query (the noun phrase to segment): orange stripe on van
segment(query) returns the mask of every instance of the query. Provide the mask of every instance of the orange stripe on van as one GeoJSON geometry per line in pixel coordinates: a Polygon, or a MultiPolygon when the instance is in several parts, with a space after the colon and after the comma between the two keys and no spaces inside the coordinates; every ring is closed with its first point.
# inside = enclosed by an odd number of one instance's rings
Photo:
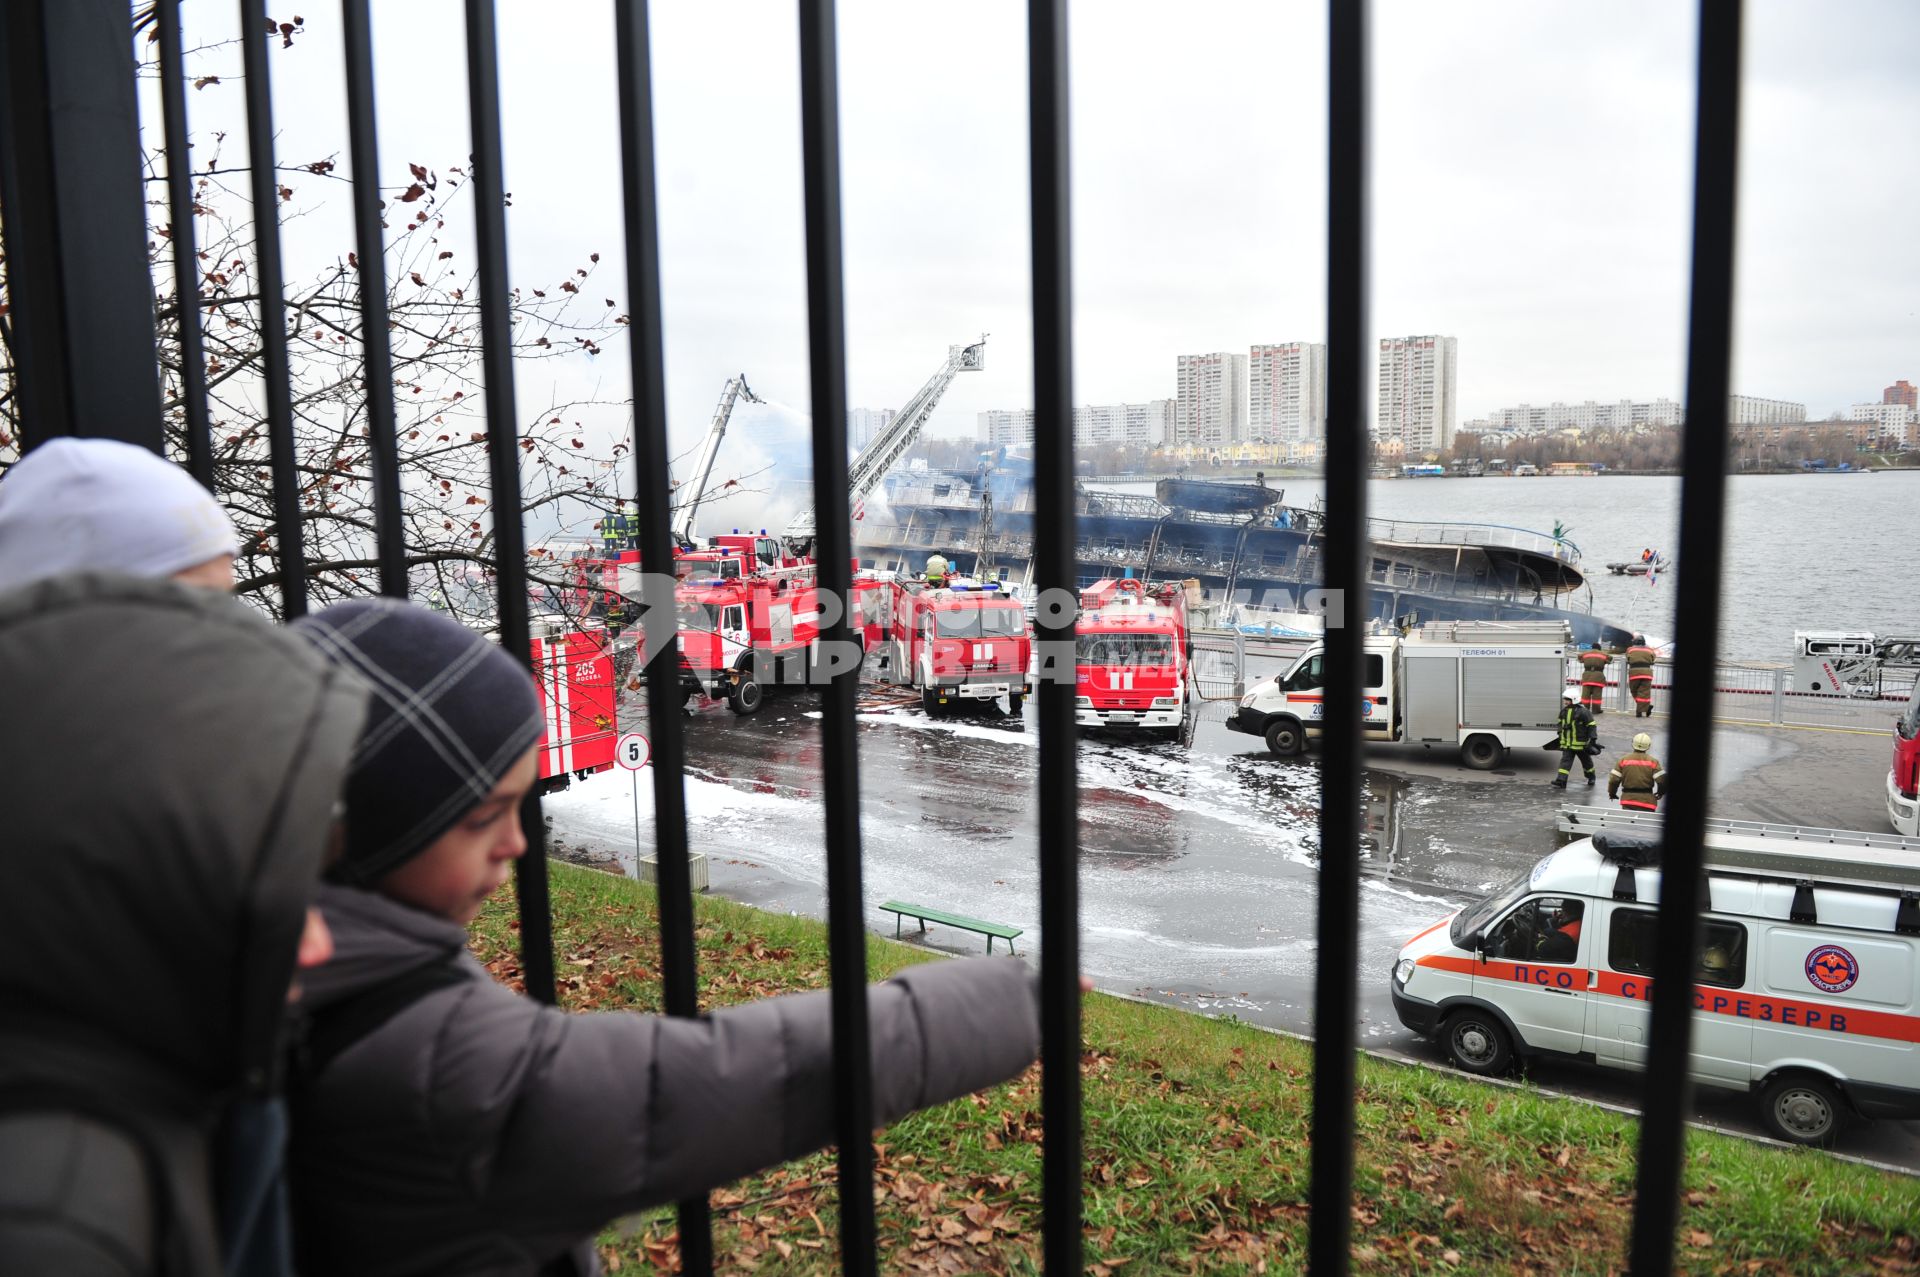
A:
{"type": "MultiPolygon", "coordinates": [[[[1920,1016],[1874,1010],[1841,1003],[1821,1003],[1706,986],[1696,988],[1696,1010],[1784,1027],[1802,1028],[1920,1044],[1920,1016]]],[[[1653,981],[1645,977],[1606,971],[1596,972],[1554,964],[1521,963],[1499,960],[1483,963],[1469,957],[1436,953],[1416,960],[1419,966],[1529,986],[1560,988],[1648,1002],[1653,981]]]]}
{"type": "Polygon", "coordinates": [[[1409,945],[1416,942],[1422,938],[1452,921],[1451,916],[1442,919],[1426,928],[1409,939],[1405,944],[1409,945]]]}

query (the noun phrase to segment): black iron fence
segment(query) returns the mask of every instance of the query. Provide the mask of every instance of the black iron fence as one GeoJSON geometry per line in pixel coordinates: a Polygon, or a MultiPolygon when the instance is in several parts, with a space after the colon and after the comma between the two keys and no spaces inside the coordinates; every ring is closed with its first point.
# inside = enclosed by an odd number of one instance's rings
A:
{"type": "MultiPolygon", "coordinates": [[[[162,415],[138,162],[139,138],[127,0],[12,0],[0,8],[0,53],[6,72],[0,177],[24,445],[67,434],[110,435],[161,450],[162,415]]],[[[1672,696],[1675,752],[1708,771],[1721,568],[1741,16],[1740,0],[1702,0],[1681,548],[1690,587],[1681,597],[1672,696]]],[[[1345,616],[1366,616],[1368,5],[1332,0],[1329,49],[1328,428],[1324,585],[1353,596],[1345,616]]],[[[1074,586],[1071,231],[1066,0],[1030,0],[1029,62],[1036,443],[1033,542],[1037,591],[1074,586]]],[[[1074,712],[1071,681],[1049,680],[1039,689],[1045,1267],[1058,1274],[1081,1270],[1080,1004],[1074,712]]],[[[800,0],[805,210],[820,585],[845,597],[851,556],[845,445],[846,399],[834,4],[800,0]]],[[[876,1271],[858,770],[853,713],[856,670],[827,685],[822,721],[844,1269],[876,1271]]],[[[515,494],[519,494],[494,3],[467,0],[465,20],[500,637],[513,652],[529,649],[527,558],[515,494]]],[[[614,0],[643,561],[671,560],[648,9],[643,0],[614,0]]],[[[1349,1253],[1358,914],[1357,858],[1327,854],[1320,867],[1309,1262],[1316,1273],[1344,1273],[1349,1253]]],[[[406,591],[386,317],[368,0],[341,0],[380,590],[406,591]]],[[[307,580],[288,388],[264,0],[239,0],[246,38],[246,103],[280,584],[287,616],[304,611],[307,580]]],[[[1630,1265],[1639,1274],[1670,1271],[1685,1134],[1691,995],[1655,1002],[1630,1265]]],[[[686,755],[671,644],[648,665],[666,1010],[697,1015],[682,768],[686,755]]],[[[1669,798],[1656,980],[1674,990],[1691,987],[1707,790],[1693,786],[1669,798]]],[[[179,22],[174,0],[161,0],[142,20],[157,23],[176,290],[184,313],[199,316],[179,22]]],[[[1320,839],[1328,850],[1359,846],[1362,774],[1357,720],[1327,718],[1320,839]]],[[[533,798],[523,814],[532,851],[517,867],[524,971],[531,996],[554,999],[542,823],[533,798]]],[[[212,474],[205,365],[197,323],[183,319],[180,375],[189,467],[204,483],[212,474]]],[[[1360,630],[1329,632],[1327,696],[1353,702],[1363,694],[1360,630]]],[[[711,1232],[704,1199],[680,1204],[682,1258],[690,1273],[711,1269],[711,1232]]],[[[1040,609],[1036,638],[1071,653],[1073,617],[1040,609]]],[[[647,616],[672,618],[671,600],[647,599],[647,616]]],[[[822,639],[847,638],[844,617],[822,639]]]]}

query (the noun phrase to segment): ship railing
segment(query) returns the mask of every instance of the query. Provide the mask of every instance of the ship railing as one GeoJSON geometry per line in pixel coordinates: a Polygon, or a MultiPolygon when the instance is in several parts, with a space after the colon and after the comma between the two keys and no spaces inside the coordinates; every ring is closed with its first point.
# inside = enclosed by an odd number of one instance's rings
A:
{"type": "Polygon", "coordinates": [[[1577,545],[1569,540],[1525,529],[1492,524],[1444,522],[1414,522],[1378,519],[1369,519],[1369,531],[1372,541],[1442,547],[1455,546],[1514,549],[1542,555],[1572,565],[1580,561],[1581,553],[1577,545]]]}

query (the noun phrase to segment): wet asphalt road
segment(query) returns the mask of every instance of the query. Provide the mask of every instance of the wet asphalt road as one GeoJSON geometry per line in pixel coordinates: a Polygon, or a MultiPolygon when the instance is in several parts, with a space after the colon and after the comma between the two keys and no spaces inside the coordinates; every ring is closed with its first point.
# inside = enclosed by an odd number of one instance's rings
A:
{"type": "MultiPolygon", "coordinates": [[[[1100,987],[1294,1032],[1311,1032],[1319,780],[1316,760],[1275,760],[1258,741],[1225,730],[1226,702],[1202,707],[1187,745],[1085,733],[1080,753],[1083,965],[1100,987]]],[[[930,721],[917,707],[866,700],[859,721],[865,889],[870,927],[892,932],[880,901],[902,899],[1024,928],[1019,951],[1032,955],[1040,945],[1035,820],[1036,733],[1030,720],[1005,719],[992,710],[930,721]]],[[[1517,751],[1498,772],[1469,772],[1445,751],[1378,745],[1370,751],[1358,977],[1360,1045],[1436,1064],[1440,1049],[1406,1032],[1391,1011],[1387,974],[1401,944],[1425,926],[1523,871],[1554,847],[1554,754],[1517,751]]],[[[714,891],[766,908],[824,914],[824,862],[817,696],[798,691],[772,696],[757,716],[738,719],[721,704],[700,702],[690,716],[687,791],[691,848],[708,856],[714,891]]],[[[1884,773],[1884,739],[1744,729],[1722,732],[1714,780],[1719,815],[1871,829],[1871,804],[1850,791],[1871,791],[1884,773]]],[[[572,849],[633,860],[634,794],[625,772],[599,775],[548,801],[554,836],[572,849]]],[[[1920,1123],[1884,1123],[1850,1130],[1841,1151],[1920,1170],[1920,1123]]],[[[1539,1084],[1631,1107],[1638,1078],[1558,1063],[1533,1070],[1539,1084]]],[[[1749,1098],[1704,1092],[1696,1105],[1702,1121],[1757,1132],[1749,1098]]],[[[1602,719],[1601,778],[1636,726],[1665,727],[1612,714],[1602,719]]],[[[983,952],[982,937],[935,927],[925,940],[945,952],[983,952]]],[[[642,783],[640,835],[650,853],[650,799],[642,783]]],[[[644,705],[627,705],[621,718],[644,728],[644,705]]]]}

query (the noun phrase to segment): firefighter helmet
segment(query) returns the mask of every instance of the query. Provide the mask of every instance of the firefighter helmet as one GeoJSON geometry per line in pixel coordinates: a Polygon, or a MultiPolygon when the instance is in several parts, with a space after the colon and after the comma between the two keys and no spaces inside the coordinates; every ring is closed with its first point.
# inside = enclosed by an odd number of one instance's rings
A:
{"type": "Polygon", "coordinates": [[[1578,688],[1569,687],[1563,693],[1563,699],[1570,702],[1580,702],[1582,694],[1578,688]]]}
{"type": "Polygon", "coordinates": [[[1643,752],[1650,750],[1652,743],[1650,735],[1643,732],[1635,735],[1632,739],[1632,745],[1635,750],[1643,752]]]}

